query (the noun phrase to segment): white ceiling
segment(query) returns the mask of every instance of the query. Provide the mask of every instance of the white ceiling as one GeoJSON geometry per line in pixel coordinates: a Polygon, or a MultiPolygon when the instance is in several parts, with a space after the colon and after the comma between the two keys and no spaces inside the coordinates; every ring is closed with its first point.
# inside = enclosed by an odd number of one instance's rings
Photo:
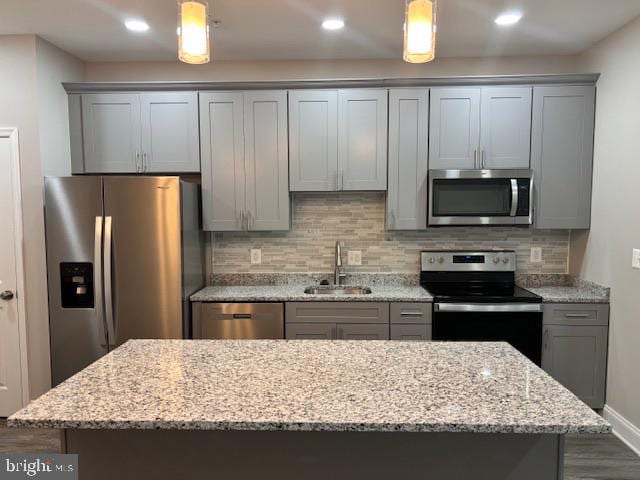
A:
{"type": "MultiPolygon", "coordinates": [[[[404,0],[209,0],[213,18],[222,20],[222,25],[213,30],[213,59],[227,60],[401,58],[404,0]],[[330,14],[345,17],[346,29],[328,33],[319,26],[322,18],[330,14]]],[[[437,56],[445,57],[573,54],[583,51],[640,14],[640,0],[439,0],[437,56]],[[492,21],[499,12],[514,7],[520,8],[525,16],[517,26],[507,29],[497,27],[492,21]]],[[[0,0],[0,34],[34,33],[86,61],[153,60],[176,60],[177,0],[0,0]],[[123,20],[129,17],[143,17],[152,27],[146,34],[134,34],[124,29],[123,20]]]]}

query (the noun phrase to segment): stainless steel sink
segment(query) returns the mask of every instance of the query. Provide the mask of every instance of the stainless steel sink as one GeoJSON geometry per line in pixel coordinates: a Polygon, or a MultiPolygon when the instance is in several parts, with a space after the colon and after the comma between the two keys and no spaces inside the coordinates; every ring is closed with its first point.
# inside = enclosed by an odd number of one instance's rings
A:
{"type": "Polygon", "coordinates": [[[367,287],[357,286],[316,286],[305,288],[304,293],[312,295],[366,295],[372,293],[371,289],[367,287]]]}

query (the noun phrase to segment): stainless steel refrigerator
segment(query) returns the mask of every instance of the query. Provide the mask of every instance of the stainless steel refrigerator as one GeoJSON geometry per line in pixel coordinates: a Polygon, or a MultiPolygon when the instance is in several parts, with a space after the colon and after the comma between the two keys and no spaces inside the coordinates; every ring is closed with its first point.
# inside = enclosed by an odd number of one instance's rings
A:
{"type": "Polygon", "coordinates": [[[56,385],[129,339],[136,338],[180,339],[190,337],[190,311],[189,296],[204,285],[204,262],[203,233],[201,229],[199,189],[198,185],[180,181],[177,177],[107,176],[45,178],[45,216],[48,274],[52,383],[56,385]]]}

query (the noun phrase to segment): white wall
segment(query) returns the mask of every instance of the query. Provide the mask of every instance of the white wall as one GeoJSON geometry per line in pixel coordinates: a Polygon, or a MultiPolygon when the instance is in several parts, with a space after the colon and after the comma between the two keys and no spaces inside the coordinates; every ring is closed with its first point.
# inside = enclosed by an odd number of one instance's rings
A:
{"type": "Polygon", "coordinates": [[[50,376],[46,265],[43,208],[43,172],[49,170],[53,172],[65,170],[65,165],[70,163],[68,156],[68,133],[56,124],[69,122],[60,107],[61,92],[52,86],[71,64],[79,76],[74,76],[74,80],[82,80],[81,70],[77,70],[78,63],[70,62],[63,52],[31,35],[0,36],[0,126],[18,127],[21,168],[21,181],[23,205],[25,288],[27,335],[28,350],[29,388],[30,397],[34,398],[45,392],[50,386],[50,376]],[[41,114],[39,92],[53,96],[42,104],[45,111],[41,114]],[[51,159],[51,167],[43,159],[51,159]],[[60,65],[57,58],[66,58],[60,65]]]}
{"type": "Polygon", "coordinates": [[[585,278],[611,287],[611,317],[607,404],[640,428],[640,306],[640,270],[631,269],[632,248],[640,248],[640,150],[639,146],[640,126],[640,18],[603,41],[584,55],[582,67],[585,71],[598,71],[602,74],[597,86],[597,96],[591,231],[572,234],[571,271],[585,278]]]}
{"type": "Polygon", "coordinates": [[[131,62],[87,63],[86,68],[86,81],[167,81],[171,80],[194,81],[229,81],[317,79],[372,78],[383,78],[466,75],[570,73],[576,71],[578,58],[573,56],[554,56],[556,57],[454,58],[441,58],[427,64],[419,65],[405,63],[401,60],[350,60],[328,61],[214,61],[205,65],[189,65],[179,62],[131,62]]]}
{"type": "Polygon", "coordinates": [[[84,79],[84,64],[79,60],[56,47],[43,39],[36,37],[36,65],[37,97],[39,117],[40,137],[40,152],[44,176],[62,176],[71,174],[68,111],[68,97],[61,83],[68,81],[76,81],[84,79]]]}

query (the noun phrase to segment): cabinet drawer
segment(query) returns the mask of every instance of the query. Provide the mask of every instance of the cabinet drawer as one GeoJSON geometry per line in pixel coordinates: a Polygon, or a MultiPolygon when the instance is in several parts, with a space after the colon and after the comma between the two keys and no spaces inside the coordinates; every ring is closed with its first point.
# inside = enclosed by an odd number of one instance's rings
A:
{"type": "Polygon", "coordinates": [[[336,338],[337,332],[335,324],[325,323],[311,324],[313,323],[287,323],[285,329],[286,339],[291,340],[301,340],[305,339],[316,340],[331,340],[336,338]]]}
{"type": "Polygon", "coordinates": [[[389,323],[389,303],[365,302],[288,302],[286,305],[286,323],[293,323],[389,323]]]}
{"type": "Polygon", "coordinates": [[[390,326],[391,340],[401,340],[405,341],[412,340],[431,340],[432,336],[432,324],[393,324],[390,326]]]}
{"type": "Polygon", "coordinates": [[[389,324],[365,324],[361,323],[353,324],[341,323],[337,325],[337,338],[345,340],[389,340],[389,324]]]}
{"type": "Polygon", "coordinates": [[[607,326],[609,321],[609,304],[545,304],[543,307],[545,325],[574,325],[597,326],[607,326]]]}
{"type": "Polygon", "coordinates": [[[390,322],[393,324],[432,324],[432,303],[390,303],[390,322]]]}

